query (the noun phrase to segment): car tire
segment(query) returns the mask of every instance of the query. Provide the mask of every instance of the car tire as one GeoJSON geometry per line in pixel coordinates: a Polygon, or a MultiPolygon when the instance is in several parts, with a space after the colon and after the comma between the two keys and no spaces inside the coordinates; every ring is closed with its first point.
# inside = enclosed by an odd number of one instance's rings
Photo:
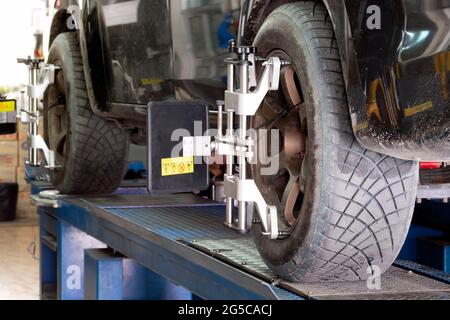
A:
{"type": "Polygon", "coordinates": [[[51,180],[55,188],[64,194],[106,194],[114,192],[119,186],[124,176],[128,153],[129,140],[127,131],[122,129],[114,122],[94,114],[90,107],[86,85],[83,65],[77,33],[71,32],[58,35],[53,42],[49,54],[48,63],[61,67],[56,72],[56,82],[46,90],[44,101],[44,136],[51,150],[55,151],[56,164],[58,168],[50,171],[51,180]]]}
{"type": "MultiPolygon", "coordinates": [[[[337,281],[350,281],[365,280],[378,272],[384,273],[398,256],[408,233],[414,209],[418,182],[418,163],[397,159],[364,149],[355,138],[352,128],[340,58],[333,27],[326,8],[321,2],[303,1],[281,6],[271,13],[261,27],[254,41],[260,55],[267,57],[275,50],[282,50],[290,57],[299,77],[307,119],[308,143],[307,147],[308,159],[304,164],[307,174],[301,207],[294,225],[290,225],[279,215],[280,230],[284,228],[287,236],[274,241],[263,235],[261,224],[256,221],[252,230],[256,245],[263,259],[275,274],[286,280],[296,282],[337,281]]],[[[260,180],[257,166],[252,166],[253,179],[260,180]]],[[[274,205],[269,198],[264,195],[268,203],[274,205]]]]}

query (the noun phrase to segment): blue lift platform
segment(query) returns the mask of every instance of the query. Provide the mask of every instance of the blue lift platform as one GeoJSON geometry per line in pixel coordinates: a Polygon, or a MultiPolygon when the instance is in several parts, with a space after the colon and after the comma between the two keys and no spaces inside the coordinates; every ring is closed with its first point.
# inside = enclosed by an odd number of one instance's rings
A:
{"type": "Polygon", "coordinates": [[[145,188],[132,187],[120,189],[116,195],[96,197],[91,196],[81,197],[62,196],[51,200],[39,198],[38,193],[49,187],[36,182],[33,186],[34,201],[39,205],[40,233],[41,298],[69,300],[88,299],[136,299],[279,300],[330,299],[450,299],[450,274],[407,261],[398,261],[381,279],[381,289],[368,289],[367,282],[295,284],[286,282],[274,276],[262,261],[250,236],[238,234],[224,225],[225,206],[192,195],[154,196],[146,194],[145,188]]]}

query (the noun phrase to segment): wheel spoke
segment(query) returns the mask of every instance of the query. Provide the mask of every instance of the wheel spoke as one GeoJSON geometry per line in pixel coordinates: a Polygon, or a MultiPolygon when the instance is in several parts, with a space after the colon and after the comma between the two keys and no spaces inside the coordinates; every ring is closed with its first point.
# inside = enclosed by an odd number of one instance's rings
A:
{"type": "Polygon", "coordinates": [[[66,94],[65,82],[65,78],[63,72],[59,71],[57,74],[56,79],[56,85],[60,93],[65,96],[66,94]]]}
{"type": "Polygon", "coordinates": [[[61,115],[60,119],[61,123],[61,127],[63,131],[67,134],[69,126],[69,123],[68,118],[66,113],[65,113],[61,115]]]}
{"type": "Polygon", "coordinates": [[[294,68],[291,66],[282,69],[281,76],[281,84],[283,92],[285,96],[286,100],[291,108],[295,108],[302,103],[302,99],[299,93],[295,79],[296,76],[294,68]]]}
{"type": "Polygon", "coordinates": [[[60,155],[64,155],[65,151],[66,140],[67,136],[67,132],[62,131],[54,137],[54,145],[56,146],[56,150],[60,155]]]}
{"type": "Polygon", "coordinates": [[[45,107],[45,111],[47,112],[52,109],[52,106],[59,104],[59,98],[60,94],[59,94],[58,90],[55,85],[52,85],[48,87],[47,92],[48,99],[46,104],[45,107]]]}
{"type": "Polygon", "coordinates": [[[283,68],[281,75],[281,86],[286,100],[291,108],[295,109],[299,113],[300,117],[300,123],[303,133],[306,134],[307,132],[306,108],[305,103],[301,97],[299,88],[297,87],[296,74],[294,68],[291,66],[283,68]]]}
{"type": "Polygon", "coordinates": [[[51,106],[48,112],[49,120],[49,127],[52,128],[52,133],[58,134],[63,131],[67,128],[65,106],[63,105],[54,105],[56,106],[51,106]]]}
{"type": "Polygon", "coordinates": [[[277,125],[279,121],[273,121],[277,116],[277,112],[271,108],[269,104],[265,102],[264,102],[262,106],[260,114],[263,120],[262,125],[263,123],[263,129],[271,130],[278,127],[277,125]]]}
{"type": "Polygon", "coordinates": [[[287,222],[292,226],[295,222],[296,218],[294,214],[295,205],[300,194],[299,177],[291,175],[282,198],[281,207],[284,208],[284,215],[287,222]]]}
{"type": "Polygon", "coordinates": [[[65,115],[66,111],[65,113],[65,105],[60,104],[55,106],[54,106],[50,109],[52,112],[53,113],[57,116],[61,116],[65,115]]]}
{"type": "MultiPolygon", "coordinates": [[[[258,148],[265,148],[258,158],[260,162],[253,167],[255,180],[259,188],[264,191],[264,196],[267,202],[278,207],[284,229],[288,229],[294,226],[298,218],[302,203],[299,201],[304,197],[309,181],[305,178],[309,175],[311,163],[306,164],[305,169],[303,165],[304,160],[307,156],[307,150],[306,105],[302,93],[300,82],[294,66],[293,65],[282,68],[280,78],[280,90],[267,95],[254,120],[254,128],[271,130],[278,129],[282,144],[277,148],[280,152],[272,153],[273,141],[268,137],[259,137],[258,148]],[[274,172],[264,176],[261,168],[270,165],[274,172]]],[[[275,54],[282,56],[286,54],[277,50],[275,54]]],[[[286,57],[287,60],[293,60],[286,57]]]]}

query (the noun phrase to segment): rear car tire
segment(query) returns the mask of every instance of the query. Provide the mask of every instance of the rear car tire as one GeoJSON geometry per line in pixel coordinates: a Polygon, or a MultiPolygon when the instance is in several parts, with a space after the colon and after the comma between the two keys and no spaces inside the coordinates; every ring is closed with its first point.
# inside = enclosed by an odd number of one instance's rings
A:
{"type": "Polygon", "coordinates": [[[62,69],[56,71],[56,82],[47,89],[44,100],[44,131],[45,138],[50,148],[55,151],[56,164],[61,167],[50,171],[52,184],[63,194],[107,194],[115,191],[119,186],[124,176],[128,153],[128,132],[119,128],[117,124],[94,114],[90,107],[85,81],[83,64],[78,40],[77,33],[64,33],[57,36],[50,49],[48,63],[54,64],[62,69]]]}
{"type": "MultiPolygon", "coordinates": [[[[379,269],[382,273],[389,268],[399,253],[407,236],[414,209],[418,179],[418,166],[416,162],[400,160],[364,149],[356,140],[353,132],[345,90],[340,57],[335,38],[333,27],[324,4],[313,1],[282,5],[268,17],[260,29],[254,42],[260,54],[266,57],[281,50],[290,57],[298,78],[306,121],[303,129],[307,138],[306,154],[302,166],[305,173],[304,190],[301,199],[297,199],[295,221],[288,223],[283,215],[279,215],[280,231],[287,231],[285,239],[271,240],[262,234],[261,224],[253,224],[253,234],[256,245],[264,261],[279,276],[292,282],[343,281],[365,280],[379,269]]],[[[274,185],[273,179],[265,185],[258,166],[252,166],[252,174],[267,202],[278,207],[279,212],[284,210],[282,201],[276,197],[284,191],[270,192],[274,185]]]]}

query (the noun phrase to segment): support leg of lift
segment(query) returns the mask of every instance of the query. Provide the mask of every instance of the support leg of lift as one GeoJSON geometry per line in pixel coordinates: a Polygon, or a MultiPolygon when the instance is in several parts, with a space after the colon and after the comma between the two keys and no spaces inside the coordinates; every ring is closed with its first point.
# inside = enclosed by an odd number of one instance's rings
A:
{"type": "Polygon", "coordinates": [[[72,226],[60,220],[57,223],[57,252],[58,283],[57,298],[63,300],[80,300],[84,299],[84,283],[83,279],[84,275],[84,249],[101,248],[106,248],[105,244],[101,242],[72,226]]]}
{"type": "Polygon", "coordinates": [[[85,270],[84,283],[84,299],[89,300],[123,300],[124,296],[123,289],[123,283],[124,279],[123,274],[123,256],[119,255],[108,249],[89,249],[85,251],[84,266],[85,270]]]}
{"type": "Polygon", "coordinates": [[[85,278],[84,276],[85,299],[92,300],[192,300],[192,294],[185,289],[171,283],[165,279],[140,265],[135,261],[124,256],[109,249],[90,249],[85,251],[85,278]]]}

